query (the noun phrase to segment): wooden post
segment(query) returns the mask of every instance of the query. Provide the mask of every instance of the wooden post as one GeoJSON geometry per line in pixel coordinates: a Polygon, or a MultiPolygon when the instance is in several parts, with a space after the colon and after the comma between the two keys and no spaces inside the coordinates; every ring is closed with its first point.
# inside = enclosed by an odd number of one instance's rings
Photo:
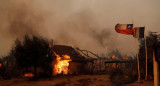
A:
{"type": "Polygon", "coordinates": [[[159,65],[157,61],[154,59],[156,58],[155,55],[155,50],[153,48],[153,65],[154,77],[154,86],[159,86],[159,65]]]}
{"type": "Polygon", "coordinates": [[[154,86],[159,86],[159,65],[157,61],[156,62],[157,56],[157,44],[158,40],[157,39],[158,35],[156,33],[155,35],[153,34],[154,35],[154,39],[153,52],[153,66],[154,80],[154,86]]]}
{"type": "Polygon", "coordinates": [[[138,82],[140,82],[140,73],[139,62],[138,49],[138,45],[136,41],[136,37],[135,40],[135,42],[137,50],[137,60],[138,72],[138,82]]]}
{"type": "MultiPolygon", "coordinates": [[[[136,37],[135,39],[135,43],[137,51],[137,60],[138,72],[138,81],[136,82],[141,82],[140,76],[140,72],[139,61],[139,56],[138,52],[139,54],[138,45],[136,41],[136,37]]],[[[135,36],[136,35],[135,30],[136,29],[133,29],[134,35],[135,36]]],[[[133,24],[133,21],[132,22],[133,24]]]]}
{"type": "Polygon", "coordinates": [[[147,48],[146,39],[146,34],[144,30],[144,34],[145,46],[146,58],[146,74],[145,79],[146,81],[148,76],[147,75],[147,58],[148,60],[147,56],[148,56],[147,52],[147,48]]]}

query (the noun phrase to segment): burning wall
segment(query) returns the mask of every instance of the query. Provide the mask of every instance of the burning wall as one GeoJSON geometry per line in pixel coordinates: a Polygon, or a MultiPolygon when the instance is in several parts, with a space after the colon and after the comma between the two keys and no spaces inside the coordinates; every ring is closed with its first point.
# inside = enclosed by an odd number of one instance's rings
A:
{"type": "Polygon", "coordinates": [[[87,72],[84,70],[86,69],[85,66],[87,65],[87,61],[85,57],[81,56],[80,54],[75,51],[75,49],[69,46],[59,45],[54,45],[52,48],[54,52],[54,54],[56,57],[57,58],[53,60],[53,68],[54,66],[53,71],[53,75],[62,74],[74,74],[87,72]]]}
{"type": "Polygon", "coordinates": [[[71,60],[69,55],[62,55],[62,57],[54,52],[54,53],[56,57],[56,64],[52,65],[54,66],[53,69],[53,73],[54,75],[61,74],[68,74],[69,69],[68,71],[68,69],[70,60],[71,61],[73,60],[71,60]]]}

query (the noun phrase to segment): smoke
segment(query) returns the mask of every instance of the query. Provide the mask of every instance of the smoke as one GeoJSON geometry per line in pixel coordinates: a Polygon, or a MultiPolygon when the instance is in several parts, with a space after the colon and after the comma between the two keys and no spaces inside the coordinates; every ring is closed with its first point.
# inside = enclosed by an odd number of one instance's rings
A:
{"type": "Polygon", "coordinates": [[[89,50],[95,53],[106,53],[112,50],[116,49],[120,50],[120,52],[124,54],[128,53],[132,53],[136,51],[135,47],[130,45],[134,45],[133,37],[129,36],[124,36],[116,33],[114,29],[115,24],[119,22],[120,23],[130,23],[133,19],[136,25],[144,25],[151,28],[155,25],[159,25],[157,22],[157,17],[159,12],[153,10],[151,7],[155,8],[159,6],[157,3],[157,5],[152,3],[150,7],[150,1],[146,1],[142,8],[141,2],[133,0],[133,1],[124,0],[124,1],[117,1],[107,0],[109,1],[104,0],[100,1],[92,0],[93,1],[87,0],[82,0],[78,1],[72,0],[31,0],[0,0],[0,41],[1,39],[0,48],[0,55],[6,55],[10,50],[12,46],[15,39],[18,38],[22,38],[26,34],[30,34],[39,35],[54,40],[56,44],[62,44],[89,50]],[[150,25],[150,22],[154,22],[155,24],[150,25]],[[135,6],[130,6],[134,4],[132,3],[138,4],[135,6]],[[123,3],[127,1],[127,4],[123,3]],[[143,10],[148,9],[149,10],[143,10]]]}
{"type": "Polygon", "coordinates": [[[1,45],[0,43],[1,50],[0,48],[1,55],[4,55],[8,53],[13,45],[14,40],[17,38],[21,39],[25,34],[31,34],[40,35],[40,32],[44,32],[45,34],[45,30],[41,28],[43,28],[44,19],[43,14],[37,14],[35,10],[33,9],[32,8],[29,4],[32,4],[22,1],[17,1],[17,2],[10,0],[6,1],[2,0],[0,2],[0,11],[1,9],[0,16],[0,34],[1,45]]]}
{"type": "Polygon", "coordinates": [[[57,27],[52,31],[54,32],[50,32],[50,37],[56,39],[54,40],[59,42],[56,44],[60,44],[69,45],[75,47],[80,47],[78,48],[90,50],[96,53],[98,52],[102,52],[102,51],[106,53],[109,49],[112,50],[112,48],[115,49],[114,46],[114,40],[111,39],[111,37],[115,37],[116,40],[116,37],[114,36],[110,36],[112,35],[111,28],[105,28],[98,24],[97,19],[92,10],[93,9],[87,8],[75,13],[72,13],[74,14],[68,16],[64,21],[60,22],[57,27]],[[105,49],[106,51],[104,51],[105,49]],[[58,35],[55,35],[56,34],[58,35]]]}
{"type": "MultiPolygon", "coordinates": [[[[1,17],[3,21],[1,21],[1,24],[4,25],[4,26],[5,27],[0,29],[4,29],[6,33],[3,35],[10,37],[8,38],[13,37],[19,37],[23,36],[23,34],[27,33],[31,33],[32,35],[33,31],[33,27],[36,25],[34,25],[37,19],[35,18],[36,19],[31,19],[32,16],[33,18],[33,13],[28,11],[30,10],[29,9],[25,4],[21,3],[23,4],[10,5],[9,5],[2,9],[3,11],[1,15],[1,17]],[[29,14],[30,13],[32,14],[29,14]]],[[[11,2],[9,3],[11,4],[11,2]]],[[[14,4],[13,2],[12,4],[14,4]]]]}

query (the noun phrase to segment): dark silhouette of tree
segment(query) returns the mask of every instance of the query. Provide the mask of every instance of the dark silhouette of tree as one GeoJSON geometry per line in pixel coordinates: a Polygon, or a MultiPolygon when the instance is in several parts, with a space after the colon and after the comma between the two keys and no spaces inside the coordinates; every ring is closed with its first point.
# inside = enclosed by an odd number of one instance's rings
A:
{"type": "MultiPolygon", "coordinates": [[[[18,72],[15,72],[16,68],[16,67],[15,63],[16,65],[15,58],[11,55],[7,55],[9,56],[5,56],[1,59],[0,63],[2,64],[2,70],[1,70],[0,71],[2,74],[1,74],[4,80],[5,79],[9,79],[13,77],[14,77],[18,76],[15,74],[18,72]]],[[[0,70],[1,68],[0,66],[0,70]]]]}
{"type": "MultiPolygon", "coordinates": [[[[148,69],[147,68],[148,71],[148,75],[151,75],[152,77],[153,73],[153,44],[154,42],[153,37],[154,37],[150,31],[149,34],[146,38],[147,49],[148,57],[147,61],[148,65],[147,63],[148,69]]],[[[139,53],[140,67],[141,74],[144,78],[145,75],[146,65],[146,59],[145,44],[145,40],[143,39],[139,39],[140,44],[139,47],[139,53]]],[[[158,55],[160,52],[159,47],[157,49],[158,51],[158,55]]],[[[158,46],[160,43],[160,42],[158,42],[158,46]]],[[[159,54],[158,57],[160,56],[159,54]]]]}
{"type": "Polygon", "coordinates": [[[34,67],[34,76],[37,77],[37,68],[39,67],[43,69],[44,71],[50,73],[48,74],[52,74],[52,68],[51,64],[52,60],[52,56],[49,53],[49,44],[48,40],[44,39],[44,38],[33,35],[32,36],[26,35],[25,36],[23,41],[21,41],[17,39],[15,42],[15,47],[11,50],[13,51],[11,51],[14,56],[15,56],[17,64],[22,68],[34,67]]]}

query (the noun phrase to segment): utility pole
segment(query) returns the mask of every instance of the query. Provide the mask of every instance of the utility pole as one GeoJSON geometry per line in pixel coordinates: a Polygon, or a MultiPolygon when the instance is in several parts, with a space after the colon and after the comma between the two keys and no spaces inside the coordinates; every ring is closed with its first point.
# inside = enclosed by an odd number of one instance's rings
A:
{"type": "Polygon", "coordinates": [[[160,35],[156,32],[152,32],[153,36],[153,43],[154,41],[153,46],[153,71],[154,75],[153,73],[154,77],[154,86],[159,86],[159,66],[158,59],[159,61],[157,54],[158,40],[160,39],[158,39],[160,35]]]}

